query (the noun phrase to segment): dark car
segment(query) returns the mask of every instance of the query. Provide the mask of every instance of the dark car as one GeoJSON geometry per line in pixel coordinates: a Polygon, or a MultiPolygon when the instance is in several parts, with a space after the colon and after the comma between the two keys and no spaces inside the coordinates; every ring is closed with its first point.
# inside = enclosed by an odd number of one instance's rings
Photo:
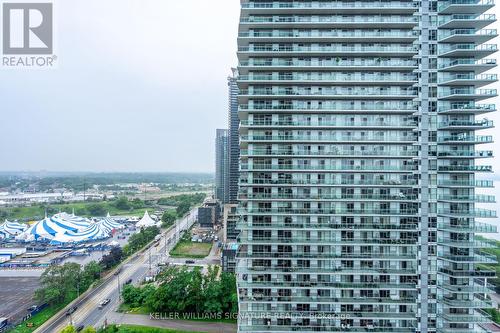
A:
{"type": "Polygon", "coordinates": [[[186,260],[185,263],[188,264],[195,264],[195,261],[193,260],[186,260]]]}
{"type": "Polygon", "coordinates": [[[66,315],[68,316],[74,313],[77,309],[77,307],[75,306],[70,308],[66,311],[66,315]]]}
{"type": "Polygon", "coordinates": [[[128,279],[125,283],[125,285],[128,285],[132,283],[132,279],[128,279]]]}
{"type": "Polygon", "coordinates": [[[79,325],[76,329],[76,332],[79,332],[83,330],[84,328],[84,326],[83,325],[79,325]]]}

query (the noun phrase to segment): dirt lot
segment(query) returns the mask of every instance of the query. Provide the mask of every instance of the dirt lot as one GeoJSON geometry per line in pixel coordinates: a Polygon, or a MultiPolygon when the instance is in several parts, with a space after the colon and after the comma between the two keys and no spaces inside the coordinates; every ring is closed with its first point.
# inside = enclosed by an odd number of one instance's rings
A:
{"type": "Polygon", "coordinates": [[[34,304],[33,298],[34,292],[38,287],[39,283],[39,278],[33,277],[0,277],[0,317],[7,317],[14,321],[22,317],[27,314],[27,308],[34,304]]]}

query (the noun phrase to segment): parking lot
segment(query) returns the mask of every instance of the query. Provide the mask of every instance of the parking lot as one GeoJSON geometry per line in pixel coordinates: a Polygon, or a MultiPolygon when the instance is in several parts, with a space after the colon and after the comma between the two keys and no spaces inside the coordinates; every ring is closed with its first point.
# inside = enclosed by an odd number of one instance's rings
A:
{"type": "Polygon", "coordinates": [[[27,309],[34,304],[33,298],[34,292],[38,287],[39,283],[39,278],[35,277],[0,277],[0,317],[5,317],[10,318],[11,322],[21,318],[27,314],[27,309]]]}

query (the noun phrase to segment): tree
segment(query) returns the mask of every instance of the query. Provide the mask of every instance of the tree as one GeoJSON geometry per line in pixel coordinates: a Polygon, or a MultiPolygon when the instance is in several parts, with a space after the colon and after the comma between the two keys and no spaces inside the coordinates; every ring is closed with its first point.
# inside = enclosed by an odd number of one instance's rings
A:
{"type": "Polygon", "coordinates": [[[121,197],[115,202],[114,206],[118,209],[123,210],[130,210],[131,208],[131,206],[127,197],[121,197]]]}
{"type": "Polygon", "coordinates": [[[100,203],[94,203],[96,204],[91,204],[87,206],[87,211],[88,211],[90,215],[97,216],[103,216],[106,214],[106,210],[104,206],[100,203]]]}
{"type": "Polygon", "coordinates": [[[191,206],[189,202],[182,202],[177,206],[176,210],[177,214],[182,217],[183,216],[190,210],[191,206]]]}
{"type": "Polygon", "coordinates": [[[71,325],[64,328],[64,329],[59,332],[61,333],[76,333],[76,330],[73,325],[72,327],[71,325]]]}
{"type": "Polygon", "coordinates": [[[102,269],[101,265],[95,261],[92,261],[85,265],[83,271],[83,275],[84,289],[87,289],[92,283],[100,278],[101,273],[102,269]]]}
{"type": "Polygon", "coordinates": [[[81,332],[82,333],[96,333],[96,329],[94,327],[90,326],[89,327],[85,327],[81,332]]]}
{"type": "Polygon", "coordinates": [[[100,265],[101,265],[103,269],[109,269],[117,265],[122,259],[124,254],[123,253],[122,249],[119,247],[115,247],[113,248],[112,248],[109,254],[105,255],[101,258],[100,265]]]}
{"type": "Polygon", "coordinates": [[[131,204],[131,205],[133,209],[140,209],[145,207],[145,203],[141,200],[138,198],[134,198],[131,204]]]}
{"type": "Polygon", "coordinates": [[[177,218],[177,216],[176,211],[172,210],[168,210],[164,212],[161,219],[164,227],[167,227],[173,224],[177,218]]]}
{"type": "Polygon", "coordinates": [[[52,304],[61,304],[63,301],[76,295],[77,287],[79,287],[81,276],[81,265],[74,263],[66,263],[63,265],[56,265],[48,267],[41,276],[40,282],[41,287],[35,292],[35,295],[38,300],[52,304]]]}

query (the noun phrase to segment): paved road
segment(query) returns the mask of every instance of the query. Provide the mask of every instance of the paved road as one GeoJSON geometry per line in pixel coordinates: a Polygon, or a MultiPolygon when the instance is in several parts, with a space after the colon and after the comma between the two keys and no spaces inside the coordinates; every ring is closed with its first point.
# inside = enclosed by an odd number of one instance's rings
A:
{"type": "Polygon", "coordinates": [[[130,314],[114,313],[112,317],[107,321],[110,323],[116,323],[147,326],[163,328],[167,328],[184,331],[216,333],[233,333],[237,332],[237,324],[228,323],[205,322],[168,319],[162,319],[156,320],[147,315],[136,315],[130,314]]]}
{"type": "Polygon", "coordinates": [[[193,209],[187,217],[177,222],[175,227],[171,229],[168,233],[164,234],[158,246],[153,246],[142,254],[132,258],[128,263],[123,266],[120,273],[104,283],[98,288],[91,292],[90,296],[83,300],[78,305],[78,309],[70,316],[64,316],[64,314],[45,327],[41,327],[34,332],[39,333],[57,333],[71,323],[76,326],[81,325],[99,327],[103,325],[105,320],[116,311],[119,305],[119,290],[126,281],[130,279],[136,284],[144,279],[149,273],[150,266],[154,270],[158,261],[159,263],[165,256],[169,249],[175,245],[179,238],[180,230],[187,229],[196,221],[197,215],[197,209],[193,209]],[[102,310],[98,309],[98,305],[102,300],[108,298],[112,301],[102,310]]]}

